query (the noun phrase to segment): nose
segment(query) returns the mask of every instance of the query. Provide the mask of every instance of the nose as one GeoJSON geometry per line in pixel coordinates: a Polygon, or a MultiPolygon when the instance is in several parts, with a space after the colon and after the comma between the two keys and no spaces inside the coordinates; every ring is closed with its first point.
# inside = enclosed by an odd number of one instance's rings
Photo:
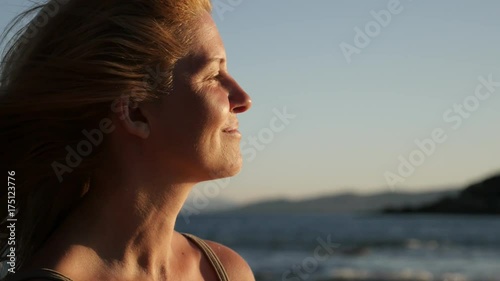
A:
{"type": "Polygon", "coordinates": [[[232,84],[229,88],[229,99],[231,112],[236,113],[242,113],[250,109],[252,104],[251,98],[234,79],[231,79],[232,84]]]}

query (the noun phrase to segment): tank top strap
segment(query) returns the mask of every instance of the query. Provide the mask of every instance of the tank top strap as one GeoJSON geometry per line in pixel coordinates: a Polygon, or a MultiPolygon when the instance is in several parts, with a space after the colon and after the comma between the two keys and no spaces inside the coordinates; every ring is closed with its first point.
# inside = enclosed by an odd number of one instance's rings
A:
{"type": "Polygon", "coordinates": [[[186,233],[182,233],[184,236],[188,238],[197,245],[199,246],[209,260],[216,272],[220,281],[229,281],[229,278],[225,269],[222,264],[220,260],[208,244],[203,240],[191,234],[186,233]]]}
{"type": "Polygon", "coordinates": [[[35,269],[26,271],[24,272],[20,272],[10,275],[7,276],[6,281],[27,281],[35,279],[43,279],[53,281],[72,281],[71,279],[54,270],[45,268],[38,268],[40,269],[35,269]]]}
{"type": "MultiPolygon", "coordinates": [[[[56,271],[51,269],[44,268],[40,268],[22,272],[21,272],[10,275],[7,276],[6,281],[28,281],[34,279],[44,279],[52,281],[72,281],[71,279],[56,271]]],[[[229,281],[227,273],[220,260],[208,244],[203,240],[191,234],[185,233],[181,233],[200,248],[209,260],[215,270],[218,277],[220,281],[229,281]]]]}

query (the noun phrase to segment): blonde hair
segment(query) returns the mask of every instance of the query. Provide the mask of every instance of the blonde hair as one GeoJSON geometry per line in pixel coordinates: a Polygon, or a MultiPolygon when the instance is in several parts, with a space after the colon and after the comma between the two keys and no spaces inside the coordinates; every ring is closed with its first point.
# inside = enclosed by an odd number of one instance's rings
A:
{"type": "MultiPolygon", "coordinates": [[[[52,0],[44,4],[39,4],[18,16],[11,24],[5,34],[11,31],[24,20],[35,15],[32,19],[13,36],[3,56],[0,74],[0,154],[2,172],[15,171],[16,241],[16,269],[20,269],[25,261],[41,246],[60,223],[90,188],[91,175],[105,145],[98,146],[70,173],[66,174],[62,182],[54,172],[53,163],[64,163],[67,156],[67,147],[74,147],[83,139],[82,130],[99,127],[99,121],[111,115],[110,104],[119,97],[125,95],[135,102],[141,102],[157,99],[171,90],[174,64],[189,52],[190,35],[195,27],[193,21],[204,12],[211,12],[211,0],[52,0]],[[161,83],[152,80],[160,77],[151,77],[151,71],[161,69],[161,83]]],[[[1,260],[5,262],[10,247],[7,243],[7,209],[2,207],[2,230],[1,260]]],[[[7,188],[2,188],[0,192],[2,205],[7,201],[7,188]]]]}

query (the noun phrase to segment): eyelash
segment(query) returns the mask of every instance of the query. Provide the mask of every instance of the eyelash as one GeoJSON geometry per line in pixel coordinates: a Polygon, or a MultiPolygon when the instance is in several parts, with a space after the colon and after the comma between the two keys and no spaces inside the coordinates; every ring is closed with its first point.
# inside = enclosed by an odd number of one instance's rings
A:
{"type": "Polygon", "coordinates": [[[208,84],[210,84],[212,86],[218,86],[222,84],[223,83],[221,83],[224,77],[223,76],[221,73],[216,74],[218,75],[210,76],[207,80],[208,84]]]}
{"type": "Polygon", "coordinates": [[[222,80],[222,76],[220,73],[216,75],[211,77],[209,80],[213,80],[211,81],[215,80],[220,82],[222,80]]]}

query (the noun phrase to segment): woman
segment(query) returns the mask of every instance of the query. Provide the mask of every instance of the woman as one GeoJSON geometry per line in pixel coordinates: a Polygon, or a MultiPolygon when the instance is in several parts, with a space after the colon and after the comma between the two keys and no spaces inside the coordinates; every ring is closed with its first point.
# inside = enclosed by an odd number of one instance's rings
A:
{"type": "MultiPolygon", "coordinates": [[[[39,12],[28,26],[16,35],[2,66],[0,109],[2,160],[2,171],[15,171],[16,237],[16,274],[8,274],[12,280],[65,280],[84,281],[107,280],[240,280],[255,280],[246,261],[231,249],[217,243],[178,233],[174,229],[176,218],[192,187],[199,182],[232,176],[239,172],[242,164],[237,114],[247,111],[251,105],[251,99],[227,71],[225,48],[210,14],[211,8],[210,0],[57,0],[30,10],[39,12]]],[[[3,239],[2,246],[3,259],[11,246],[3,239]]],[[[6,189],[2,189],[2,200],[7,200],[6,189]]]]}

